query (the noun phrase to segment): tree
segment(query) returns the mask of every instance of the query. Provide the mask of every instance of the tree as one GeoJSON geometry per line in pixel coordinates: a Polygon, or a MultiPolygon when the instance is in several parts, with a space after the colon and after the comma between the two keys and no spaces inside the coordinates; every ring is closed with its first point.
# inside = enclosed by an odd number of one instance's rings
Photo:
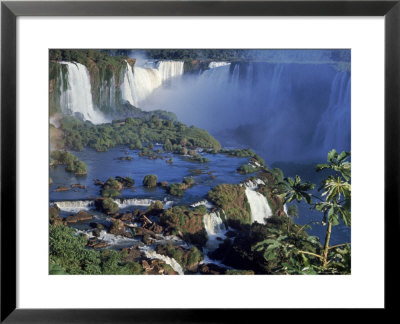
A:
{"type": "MultiPolygon", "coordinates": [[[[327,159],[327,163],[316,165],[316,171],[329,170],[333,173],[323,180],[321,185],[317,191],[323,190],[321,196],[322,198],[315,196],[308,192],[316,186],[308,182],[302,183],[300,177],[296,175],[295,179],[289,178],[284,179],[288,190],[284,193],[285,202],[292,202],[295,198],[297,202],[304,200],[310,205],[317,210],[324,213],[323,224],[327,224],[324,246],[320,256],[322,267],[326,268],[329,262],[328,257],[329,250],[333,248],[329,246],[333,226],[338,225],[341,219],[346,226],[351,226],[351,185],[348,181],[351,179],[351,164],[347,160],[350,156],[350,152],[343,152],[339,154],[333,149],[328,154],[327,159]],[[313,205],[311,196],[320,201],[313,205]]],[[[346,244],[335,245],[335,248],[346,244]]]]}
{"type": "Polygon", "coordinates": [[[324,223],[327,223],[327,228],[323,253],[322,257],[323,267],[326,267],[328,260],[329,243],[331,235],[332,227],[339,224],[339,219],[341,219],[346,226],[351,226],[351,184],[348,182],[351,177],[351,166],[350,162],[346,161],[350,156],[350,152],[343,152],[339,154],[335,150],[331,150],[328,154],[327,160],[328,164],[318,164],[315,171],[319,172],[323,170],[332,170],[335,174],[329,176],[323,181],[319,191],[324,190],[321,196],[325,197],[325,201],[321,201],[315,205],[316,209],[324,213],[324,223]]]}

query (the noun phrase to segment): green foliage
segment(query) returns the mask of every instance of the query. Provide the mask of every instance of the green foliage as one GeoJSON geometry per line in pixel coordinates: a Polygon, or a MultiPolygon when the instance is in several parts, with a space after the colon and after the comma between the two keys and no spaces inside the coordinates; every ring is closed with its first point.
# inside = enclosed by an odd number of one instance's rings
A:
{"type": "Polygon", "coordinates": [[[183,188],[184,188],[184,185],[181,183],[172,183],[174,184],[170,184],[167,188],[167,192],[172,195],[179,197],[182,197],[185,191],[183,188]]]}
{"type": "Polygon", "coordinates": [[[209,159],[203,157],[199,154],[195,154],[197,155],[190,156],[186,158],[187,161],[201,163],[206,163],[210,162],[209,159]]]}
{"type": "Polygon", "coordinates": [[[295,178],[295,179],[288,177],[290,178],[285,178],[285,181],[288,189],[286,193],[285,202],[291,202],[295,199],[298,202],[302,201],[300,200],[304,200],[309,204],[313,203],[312,202],[311,194],[307,192],[311,190],[315,187],[315,184],[312,184],[308,182],[301,183],[301,179],[297,174],[295,178]]]}
{"type": "Polygon", "coordinates": [[[194,183],[194,179],[191,177],[186,177],[183,179],[183,183],[189,186],[192,186],[194,183]]]}
{"type": "Polygon", "coordinates": [[[284,176],[283,171],[279,168],[274,168],[271,170],[270,171],[274,178],[277,183],[280,183],[284,181],[284,176]]]}
{"type": "Polygon", "coordinates": [[[322,197],[325,197],[325,201],[316,204],[315,208],[324,213],[324,222],[328,222],[334,225],[339,225],[339,219],[341,219],[347,227],[351,225],[351,185],[349,182],[351,175],[351,166],[350,162],[346,161],[350,156],[350,152],[343,152],[339,154],[334,150],[331,150],[328,154],[327,158],[328,164],[319,164],[316,168],[317,171],[327,170],[331,170],[336,174],[330,175],[325,179],[324,179],[319,189],[320,191],[323,190],[322,197]]]}
{"type": "MultiPolygon", "coordinates": [[[[319,191],[323,190],[321,198],[315,197],[320,201],[311,206],[315,209],[323,213],[323,224],[328,224],[326,231],[325,241],[323,250],[320,256],[323,270],[327,270],[329,264],[332,260],[328,261],[331,254],[329,244],[332,227],[339,224],[341,219],[346,226],[351,226],[351,185],[349,182],[351,175],[351,166],[350,162],[346,161],[350,156],[350,152],[343,152],[339,154],[335,150],[331,150],[327,156],[327,163],[316,165],[316,171],[328,170],[334,173],[334,175],[331,174],[322,181],[319,191]]],[[[312,205],[311,194],[307,192],[313,189],[315,185],[308,183],[301,183],[300,177],[296,176],[295,180],[289,178],[285,179],[288,190],[285,194],[285,201],[290,202],[295,198],[299,203],[303,198],[308,204],[312,205]]]]}
{"type": "Polygon", "coordinates": [[[260,170],[259,168],[249,164],[244,164],[239,167],[238,166],[237,172],[243,174],[250,174],[256,172],[260,170]]]}
{"type": "Polygon", "coordinates": [[[162,202],[158,200],[157,200],[151,204],[147,209],[147,211],[162,211],[164,207],[162,202]]]}
{"type": "Polygon", "coordinates": [[[61,121],[61,129],[64,131],[66,147],[75,150],[82,150],[83,147],[90,147],[102,152],[106,151],[110,148],[119,145],[128,145],[132,149],[142,149],[142,143],[164,143],[164,151],[173,152],[179,154],[187,154],[188,148],[194,148],[199,147],[207,149],[220,149],[220,143],[205,131],[194,127],[187,127],[183,124],[177,122],[175,123],[166,120],[154,119],[147,120],[138,118],[128,118],[123,122],[114,122],[110,124],[93,125],[91,122],[83,122],[73,117],[64,117],[61,121]],[[186,147],[180,145],[182,138],[186,139],[186,147]]]}
{"type": "Polygon", "coordinates": [[[293,205],[293,204],[288,207],[288,213],[287,211],[288,216],[292,217],[296,217],[297,219],[298,215],[298,209],[297,205],[293,205]]]}
{"type": "Polygon", "coordinates": [[[204,228],[203,219],[203,214],[198,210],[191,210],[186,206],[174,206],[164,211],[160,216],[160,224],[164,226],[171,232],[175,234],[181,233],[185,241],[200,246],[204,246],[207,241],[207,234],[204,228]]]}
{"type": "Polygon", "coordinates": [[[81,236],[74,236],[75,231],[71,228],[61,225],[57,225],[55,226],[50,226],[49,239],[49,245],[50,263],[56,264],[70,274],[101,274],[100,262],[101,262],[99,255],[93,250],[85,249],[86,241],[85,237],[81,236]]]}
{"type": "Polygon", "coordinates": [[[351,174],[351,163],[347,161],[346,161],[350,156],[350,152],[346,152],[344,151],[339,154],[333,149],[328,153],[327,160],[328,163],[322,164],[318,164],[316,167],[317,172],[328,169],[330,169],[338,173],[346,180],[350,180],[351,174]]]}
{"type": "Polygon", "coordinates": [[[85,175],[87,172],[87,168],[86,164],[82,161],[79,161],[77,157],[70,153],[66,151],[52,151],[50,155],[51,160],[52,159],[53,163],[58,164],[65,165],[66,167],[65,166],[66,171],[73,173],[77,175],[85,175]]]}
{"type": "Polygon", "coordinates": [[[207,196],[210,201],[218,207],[224,210],[226,217],[233,227],[238,224],[251,224],[251,218],[250,207],[248,203],[247,198],[245,194],[245,188],[239,185],[226,184],[222,184],[217,186],[208,192],[207,196]]]}
{"type": "Polygon", "coordinates": [[[170,243],[166,245],[160,246],[157,251],[159,253],[175,259],[182,267],[184,269],[189,268],[199,263],[203,258],[202,253],[197,247],[193,246],[188,250],[183,250],[180,246],[175,246],[170,243]]]}
{"type": "Polygon", "coordinates": [[[49,266],[49,274],[52,275],[64,275],[69,273],[65,272],[65,269],[64,269],[58,265],[53,263],[50,263],[49,266]]]}
{"type": "Polygon", "coordinates": [[[114,202],[114,200],[110,198],[106,198],[102,200],[102,209],[107,213],[112,214],[117,212],[119,208],[118,209],[118,204],[114,202]]]}
{"type": "Polygon", "coordinates": [[[191,177],[186,177],[183,179],[183,183],[174,183],[167,186],[167,192],[170,194],[175,196],[182,197],[185,191],[189,188],[194,185],[194,179],[191,177]]]}
{"type": "Polygon", "coordinates": [[[143,186],[144,186],[148,188],[155,188],[157,185],[157,181],[158,179],[156,175],[152,174],[153,175],[146,175],[143,180],[143,186]]]}
{"type": "Polygon", "coordinates": [[[140,274],[142,270],[141,266],[134,262],[123,262],[119,252],[110,250],[98,251],[85,248],[86,240],[85,236],[76,236],[74,229],[61,225],[50,226],[49,233],[49,254],[50,262],[49,273],[54,274],[140,274]]]}

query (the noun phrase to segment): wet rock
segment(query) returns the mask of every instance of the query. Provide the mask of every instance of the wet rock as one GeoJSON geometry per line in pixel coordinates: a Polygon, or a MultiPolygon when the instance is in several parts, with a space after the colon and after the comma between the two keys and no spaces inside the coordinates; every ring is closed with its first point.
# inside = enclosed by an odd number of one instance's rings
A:
{"type": "Polygon", "coordinates": [[[71,190],[71,188],[64,186],[59,186],[53,191],[59,192],[63,191],[67,191],[71,190]]]}
{"type": "Polygon", "coordinates": [[[154,241],[151,237],[151,236],[147,234],[145,235],[144,235],[142,239],[143,243],[147,245],[152,244],[153,240],[154,241]]]}
{"type": "Polygon", "coordinates": [[[68,216],[65,219],[65,220],[68,224],[71,223],[84,222],[89,221],[93,219],[93,216],[90,214],[84,211],[79,211],[77,214],[68,216]]]}
{"type": "Polygon", "coordinates": [[[128,238],[132,238],[133,236],[134,235],[130,232],[126,232],[125,231],[124,236],[128,238]]]}
{"type": "Polygon", "coordinates": [[[121,215],[119,215],[119,219],[123,221],[132,221],[133,217],[133,214],[131,213],[125,213],[121,215]]]}
{"type": "Polygon", "coordinates": [[[92,233],[95,237],[99,237],[101,233],[101,230],[97,228],[95,228],[92,232],[92,233]]]}
{"type": "Polygon", "coordinates": [[[92,228],[96,228],[102,230],[106,229],[105,228],[103,224],[94,222],[91,222],[90,225],[92,228]]]}
{"type": "Polygon", "coordinates": [[[71,187],[74,188],[85,189],[88,187],[86,185],[76,184],[72,184],[71,187]]]}
{"type": "Polygon", "coordinates": [[[122,259],[127,262],[131,262],[140,260],[142,257],[142,253],[139,249],[139,248],[135,246],[130,248],[125,248],[121,250],[122,255],[122,259]]]}
{"type": "Polygon", "coordinates": [[[161,234],[163,232],[163,228],[162,226],[155,223],[152,223],[147,229],[157,234],[161,234]]]}
{"type": "Polygon", "coordinates": [[[210,275],[214,275],[225,274],[226,270],[226,269],[214,264],[210,263],[208,264],[203,264],[199,266],[199,271],[201,274],[210,275]]]}
{"type": "Polygon", "coordinates": [[[94,184],[97,186],[103,186],[104,184],[104,182],[98,179],[94,179],[94,184]]]}
{"type": "Polygon", "coordinates": [[[109,233],[116,235],[124,235],[125,233],[125,225],[121,220],[117,219],[112,219],[112,224],[110,228],[109,233]]]}

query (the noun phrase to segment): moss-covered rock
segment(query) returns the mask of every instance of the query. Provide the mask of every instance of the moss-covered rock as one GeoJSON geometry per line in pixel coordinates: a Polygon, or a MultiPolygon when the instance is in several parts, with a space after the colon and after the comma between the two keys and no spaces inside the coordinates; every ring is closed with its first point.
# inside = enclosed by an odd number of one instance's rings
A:
{"type": "Polygon", "coordinates": [[[160,217],[160,224],[164,226],[167,232],[174,235],[179,235],[186,241],[193,244],[200,246],[204,246],[207,241],[207,234],[204,227],[203,220],[203,216],[204,214],[198,211],[194,211],[185,206],[174,206],[164,211],[160,217]]]}
{"type": "Polygon", "coordinates": [[[143,180],[143,186],[144,186],[148,188],[155,188],[157,185],[157,179],[158,179],[156,175],[152,174],[153,175],[146,175],[143,180]]]}
{"type": "Polygon", "coordinates": [[[208,199],[219,208],[223,209],[228,222],[232,227],[236,227],[241,224],[251,224],[251,215],[250,206],[247,200],[244,187],[239,185],[227,184],[223,184],[218,186],[217,186],[208,192],[208,199]]]}

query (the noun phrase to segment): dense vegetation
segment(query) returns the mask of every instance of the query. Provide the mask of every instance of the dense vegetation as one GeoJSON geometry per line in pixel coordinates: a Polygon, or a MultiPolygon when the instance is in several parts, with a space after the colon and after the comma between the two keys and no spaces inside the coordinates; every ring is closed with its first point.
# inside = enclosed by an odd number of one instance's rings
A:
{"type": "Polygon", "coordinates": [[[50,155],[50,166],[55,165],[65,165],[65,167],[66,171],[74,173],[77,175],[85,175],[87,172],[87,168],[86,164],[82,161],[78,161],[80,160],[74,155],[66,151],[53,151],[50,155]]]}
{"type": "Polygon", "coordinates": [[[116,251],[110,250],[99,251],[85,248],[87,239],[83,236],[75,236],[75,230],[63,225],[49,226],[49,242],[50,274],[90,274],[94,275],[99,274],[141,274],[143,270],[140,264],[135,262],[123,261],[123,257],[122,253],[116,251]]]}
{"type": "Polygon", "coordinates": [[[207,211],[202,208],[196,208],[193,210],[186,206],[173,206],[163,212],[160,216],[160,224],[166,227],[166,231],[174,235],[181,234],[181,235],[185,241],[191,243],[200,247],[204,246],[207,241],[207,234],[204,228],[203,220],[203,216],[207,211]]]}
{"type": "Polygon", "coordinates": [[[79,151],[86,147],[91,147],[101,152],[117,145],[128,145],[132,148],[136,149],[140,149],[144,143],[154,143],[152,142],[164,143],[164,150],[169,151],[185,153],[185,150],[192,149],[199,147],[219,150],[221,147],[219,142],[206,131],[192,126],[188,127],[180,122],[174,122],[170,120],[160,120],[157,116],[152,116],[151,120],[144,120],[137,118],[128,118],[123,121],[110,124],[94,125],[89,122],[85,122],[73,117],[64,117],[61,121],[61,128],[64,132],[64,145],[70,149],[79,151]]]}
{"type": "Polygon", "coordinates": [[[245,192],[245,188],[243,186],[230,184],[223,184],[218,186],[217,186],[208,192],[208,199],[215,205],[223,210],[228,222],[231,227],[237,228],[241,224],[251,224],[251,213],[250,206],[247,199],[245,192]]]}
{"type": "Polygon", "coordinates": [[[155,188],[157,185],[157,181],[158,179],[156,175],[152,174],[153,175],[146,175],[143,180],[143,186],[144,186],[148,188],[155,188]]]}

